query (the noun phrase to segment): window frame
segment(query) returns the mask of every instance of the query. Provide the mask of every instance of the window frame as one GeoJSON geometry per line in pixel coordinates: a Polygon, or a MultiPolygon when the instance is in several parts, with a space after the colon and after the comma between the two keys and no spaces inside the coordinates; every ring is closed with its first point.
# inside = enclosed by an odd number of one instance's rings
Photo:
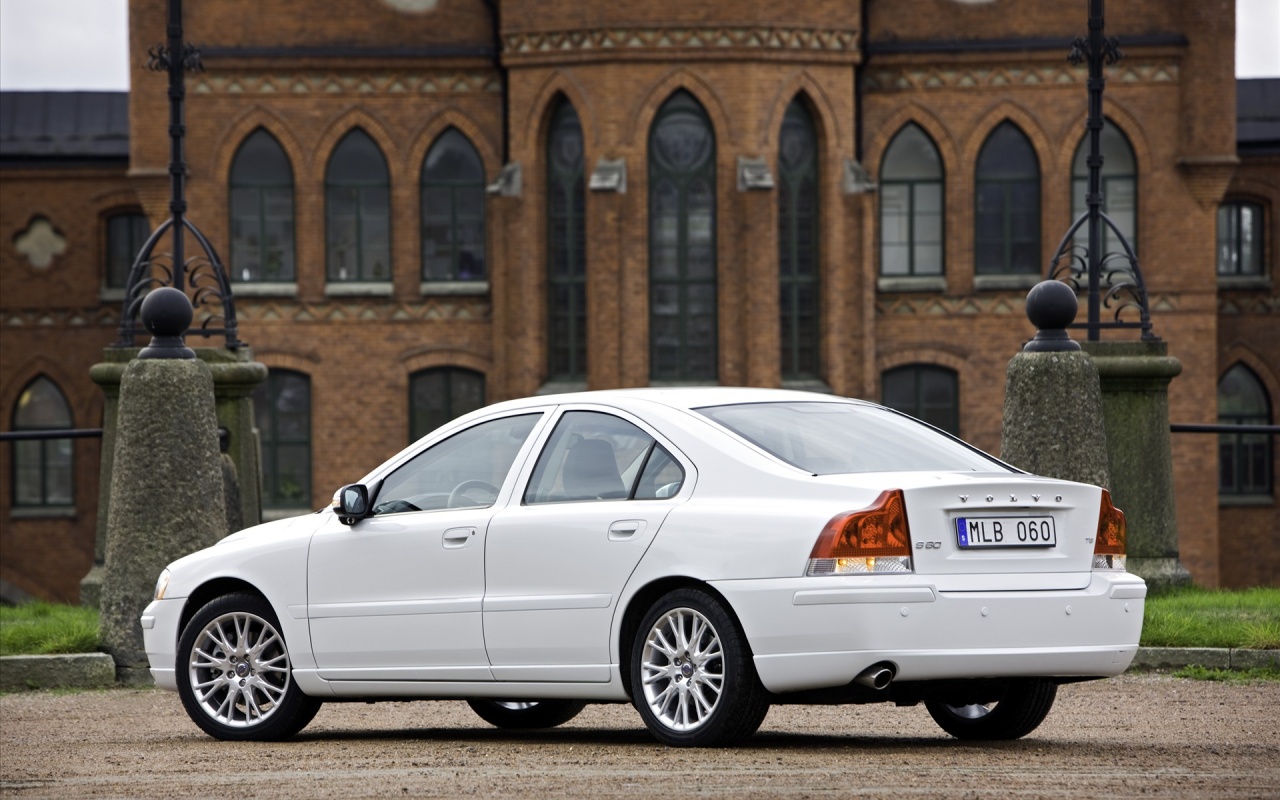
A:
{"type": "Polygon", "coordinates": [[[961,411],[961,398],[959,374],[956,370],[938,364],[926,362],[916,362],[896,366],[882,371],[880,376],[881,396],[881,404],[925,422],[956,437],[960,437],[961,411]],[[952,427],[929,421],[924,412],[944,407],[938,406],[928,407],[924,401],[924,373],[933,373],[946,377],[952,389],[955,404],[945,407],[949,416],[947,421],[952,427]],[[913,402],[910,409],[895,405],[890,405],[885,394],[886,385],[891,377],[910,373],[913,377],[913,402]]]}
{"type": "MultiPolygon", "coordinates": [[[[1218,487],[1219,497],[1226,500],[1259,499],[1273,500],[1275,495],[1274,457],[1274,436],[1270,434],[1220,433],[1218,462],[1219,474],[1218,487]],[[1248,443],[1244,439],[1256,437],[1261,441],[1262,456],[1260,460],[1261,476],[1257,482],[1246,484],[1246,476],[1250,475],[1248,443]],[[1224,480],[1228,460],[1230,462],[1232,479],[1229,486],[1224,480]]],[[[1271,425],[1274,413],[1273,401],[1264,383],[1254,370],[1242,362],[1235,362],[1219,378],[1217,390],[1217,420],[1219,425],[1271,425]],[[1242,372],[1245,380],[1256,389],[1264,407],[1251,413],[1222,411],[1222,386],[1232,374],[1242,372]]]]}
{"type": "Polygon", "coordinates": [[[672,94],[657,111],[647,136],[649,288],[649,374],[651,382],[715,382],[719,377],[718,207],[717,161],[718,145],[715,128],[704,106],[689,91],[681,89],[672,94]],[[709,139],[709,148],[705,160],[687,169],[665,168],[656,139],[664,125],[679,115],[688,115],[704,126],[709,139]],[[689,275],[691,214],[689,208],[690,187],[700,181],[709,188],[709,277],[695,278],[689,275]],[[661,218],[657,211],[658,195],[654,188],[664,181],[670,183],[675,190],[676,208],[674,219],[676,230],[674,277],[658,277],[656,268],[658,264],[656,231],[661,218]],[[659,352],[669,346],[660,344],[654,332],[662,319],[657,313],[659,293],[668,288],[677,295],[675,325],[679,333],[674,349],[675,368],[659,371],[659,352]],[[689,310],[691,290],[709,288],[711,296],[707,313],[709,327],[705,342],[693,343],[689,332],[694,323],[689,310]],[[705,369],[690,369],[690,356],[701,350],[707,364],[705,369]]]}
{"type": "Polygon", "coordinates": [[[1024,131],[1010,120],[1004,120],[989,133],[979,151],[974,167],[973,232],[974,275],[978,277],[995,276],[1034,276],[1040,273],[1040,259],[1043,248],[1041,217],[1042,213],[1043,171],[1033,143],[1024,131]],[[1025,143],[1034,163],[1035,177],[984,177],[981,172],[983,159],[998,133],[1011,128],[1025,143]],[[1016,213],[1012,195],[1017,187],[1034,188],[1035,206],[1030,217],[1034,224],[1034,232],[1023,238],[1015,238],[1013,220],[1016,213]],[[981,224],[985,214],[980,207],[983,189],[998,188],[1001,195],[999,213],[1001,235],[997,240],[982,237],[981,224]],[[984,264],[979,256],[983,245],[999,241],[1001,256],[998,264],[984,264]],[[1020,245],[1032,245],[1034,260],[1024,268],[1015,268],[1014,250],[1020,245]]]}
{"type": "Polygon", "coordinates": [[[778,268],[779,274],[780,373],[783,380],[820,379],[822,359],[821,337],[822,327],[821,300],[821,198],[818,169],[820,146],[813,112],[798,95],[787,107],[779,134],[777,161],[778,268]],[[791,166],[783,156],[789,124],[793,130],[802,129],[808,151],[791,166]],[[807,289],[812,295],[812,308],[806,314],[801,299],[807,289]],[[808,245],[809,263],[804,265],[802,256],[804,243],[808,245]],[[809,242],[802,242],[801,232],[807,221],[809,242]],[[805,336],[806,322],[810,329],[805,336]]]}
{"type": "MultiPolygon", "coordinates": [[[[419,191],[421,259],[420,274],[424,285],[461,282],[486,282],[490,278],[487,232],[487,199],[484,163],[473,142],[455,126],[449,126],[436,137],[424,156],[420,174],[419,191]],[[442,277],[428,274],[428,214],[432,207],[427,195],[432,191],[443,191],[448,193],[449,240],[444,243],[449,259],[449,274],[442,277]],[[428,176],[428,166],[433,153],[439,148],[447,146],[446,137],[460,139],[468,156],[473,159],[481,177],[477,180],[446,179],[428,176]],[[475,223],[479,231],[480,267],[478,275],[462,276],[459,264],[464,247],[458,234],[463,225],[475,223]],[[460,191],[478,191],[480,199],[479,217],[466,216],[460,220],[460,191]]],[[[431,257],[438,257],[441,252],[437,249],[431,257]]]]}
{"type": "Polygon", "coordinates": [[[112,210],[103,215],[103,240],[104,256],[103,289],[108,291],[123,292],[127,289],[132,268],[152,232],[149,220],[139,207],[126,207],[112,210]],[[113,254],[115,238],[112,231],[113,225],[117,220],[131,220],[130,228],[127,232],[129,259],[123,265],[123,274],[118,277],[112,273],[117,265],[114,261],[113,254]]]}
{"type": "Polygon", "coordinates": [[[1233,197],[1225,200],[1219,205],[1215,217],[1215,272],[1219,281],[1256,281],[1268,278],[1266,246],[1268,237],[1268,209],[1265,203],[1257,199],[1245,197],[1233,197]],[[1256,240],[1253,245],[1258,271],[1245,271],[1241,250],[1244,228],[1241,217],[1246,208],[1250,209],[1256,222],[1255,228],[1256,240]],[[1231,247],[1232,262],[1237,266],[1231,271],[1223,271],[1224,247],[1231,247]],[[1224,240],[1222,220],[1224,210],[1230,214],[1230,227],[1231,235],[1224,240]]]}
{"type": "Polygon", "coordinates": [[[417,370],[409,375],[408,390],[409,424],[409,443],[415,442],[459,417],[485,406],[487,387],[486,375],[480,371],[456,365],[441,365],[417,370]],[[438,424],[431,426],[424,430],[418,428],[415,396],[417,383],[439,376],[443,379],[445,403],[442,416],[447,417],[438,424]],[[478,382],[480,401],[478,405],[458,411],[453,404],[458,397],[454,381],[462,378],[475,378],[478,382]]]}
{"type": "MultiPolygon", "coordinates": [[[[74,509],[76,504],[75,441],[70,438],[13,441],[11,446],[10,465],[11,482],[10,489],[11,506],[15,511],[54,510],[74,509]],[[25,503],[19,490],[22,475],[34,473],[39,475],[39,501],[25,503]],[[55,471],[63,476],[67,494],[65,502],[54,501],[49,487],[57,481],[50,479],[55,471]],[[34,469],[23,464],[25,458],[33,458],[36,462],[34,469]]],[[[10,431],[22,431],[75,429],[75,415],[66,394],[50,376],[40,373],[27,382],[15,400],[10,416],[10,431]],[[62,405],[61,411],[66,415],[65,424],[47,423],[39,427],[19,419],[24,398],[41,382],[48,385],[62,405]]]]}
{"type": "Polygon", "coordinates": [[[391,184],[389,167],[385,154],[374,138],[361,127],[353,127],[336,144],[326,164],[324,181],[325,245],[326,282],[330,284],[381,283],[390,284],[393,278],[394,247],[392,239],[394,214],[391,204],[391,184]],[[337,160],[343,148],[353,136],[362,136],[371,144],[382,164],[383,178],[374,180],[335,180],[332,174],[337,160]],[[354,206],[355,239],[352,246],[355,256],[354,274],[344,278],[335,264],[335,247],[334,236],[337,229],[335,217],[335,192],[355,191],[354,206]],[[374,265],[365,265],[366,212],[367,192],[384,192],[386,253],[387,259],[384,278],[370,274],[374,265]]]}
{"type": "Polygon", "coordinates": [[[268,373],[267,378],[254,393],[255,407],[255,424],[258,430],[262,459],[262,505],[265,510],[291,511],[311,508],[313,500],[312,483],[314,468],[313,390],[311,376],[305,372],[273,367],[268,373]],[[282,440],[279,435],[280,427],[278,419],[277,398],[281,389],[278,384],[287,379],[301,380],[306,389],[305,438],[282,440]],[[279,453],[281,446],[290,447],[305,446],[305,475],[299,481],[301,494],[297,502],[281,500],[280,484],[279,453]],[[270,426],[259,424],[259,392],[265,393],[266,409],[270,416],[270,426]]]}
{"type": "Polygon", "coordinates": [[[295,177],[291,161],[278,139],[265,128],[259,126],[242,140],[233,157],[228,177],[227,209],[228,217],[228,275],[235,284],[295,283],[297,272],[295,177]],[[254,137],[266,137],[274,149],[273,157],[278,155],[289,176],[288,183],[249,180],[239,183],[236,175],[238,163],[244,151],[254,137]],[[244,251],[237,247],[236,226],[236,198],[240,192],[253,192],[256,204],[256,223],[258,276],[245,278],[246,269],[237,271],[237,254],[244,251]],[[266,266],[268,262],[268,231],[269,221],[267,196],[269,192],[278,192],[282,190],[288,194],[287,238],[282,243],[282,263],[288,266],[280,274],[268,276],[266,266]]]}
{"type": "Polygon", "coordinates": [[[914,278],[938,278],[946,276],[946,176],[945,165],[936,143],[926,130],[915,122],[908,122],[894,135],[885,151],[880,170],[880,204],[879,227],[880,249],[879,277],[887,279],[914,278]],[[906,186],[907,194],[906,223],[907,273],[887,273],[885,253],[887,244],[885,237],[887,210],[883,199],[886,187],[906,186]],[[937,178],[894,178],[885,176],[896,147],[901,145],[903,136],[914,127],[934,151],[938,164],[937,178]],[[920,212],[916,205],[920,188],[937,186],[939,199],[938,222],[939,234],[937,243],[927,243],[919,241],[916,232],[919,219],[929,212],[920,212]],[[937,270],[926,272],[919,265],[919,252],[925,244],[936,244],[939,252],[937,270]]]}
{"type": "MultiPolygon", "coordinates": [[[[1126,232],[1117,220],[1113,218],[1134,254],[1138,256],[1139,214],[1140,210],[1138,161],[1136,152],[1125,132],[1109,118],[1104,118],[1103,136],[1113,133],[1126,148],[1133,166],[1132,171],[1122,172],[1115,169],[1113,163],[1104,159],[1101,175],[1101,191],[1103,195],[1102,211],[1107,214],[1113,192],[1109,190],[1110,186],[1130,183],[1132,190],[1132,229],[1126,232]],[[1114,169],[1108,170],[1110,164],[1114,169]]],[[[1089,142],[1089,135],[1087,131],[1082,137],[1073,156],[1071,179],[1071,223],[1087,212],[1088,174],[1087,162],[1089,142]],[[1083,172],[1076,172],[1080,161],[1085,161],[1083,172]]],[[[1111,241],[1114,234],[1109,227],[1103,225],[1103,255],[1121,252],[1117,242],[1111,241]]],[[[1083,228],[1076,233],[1075,244],[1088,247],[1088,232],[1083,228]]]]}
{"type": "Polygon", "coordinates": [[[587,374],[588,351],[586,265],[585,139],[579,115],[568,99],[562,99],[553,113],[546,140],[547,197],[546,212],[547,338],[547,373],[549,381],[585,381],[587,374]],[[557,134],[566,130],[566,126],[576,126],[577,134],[582,143],[575,163],[566,166],[554,156],[558,142],[557,134]],[[563,202],[565,214],[555,214],[557,195],[563,202]],[[557,222],[563,222],[563,238],[557,236],[557,222]],[[557,268],[557,254],[564,256],[563,268],[557,268]],[[565,332],[563,339],[557,334],[562,325],[565,332]],[[557,295],[563,295],[567,302],[561,304],[557,295]]]}

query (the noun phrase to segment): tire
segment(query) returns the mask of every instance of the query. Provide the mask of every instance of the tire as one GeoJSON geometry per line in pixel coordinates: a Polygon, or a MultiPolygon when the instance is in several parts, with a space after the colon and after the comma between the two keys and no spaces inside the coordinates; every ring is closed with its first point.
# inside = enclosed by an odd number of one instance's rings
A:
{"type": "Polygon", "coordinates": [[[1055,701],[1057,684],[1047,679],[1015,679],[1008,683],[1001,698],[997,702],[985,704],[951,705],[940,701],[926,701],[926,708],[935,721],[944,731],[961,740],[1009,740],[1021,738],[1036,729],[1047,716],[1055,701]]]}
{"type": "Polygon", "coordinates": [[[519,730],[550,728],[558,726],[577,716],[585,707],[586,703],[566,700],[512,701],[481,699],[467,699],[468,704],[475,713],[487,722],[499,728],[519,730]]]}
{"type": "Polygon", "coordinates": [[[670,746],[714,747],[727,746],[748,738],[759,728],[769,709],[768,695],[756,673],[748,643],[739,626],[717,598],[698,588],[677,589],[660,598],[643,618],[631,651],[630,675],[633,702],[653,737],[670,746]]]}
{"type": "Polygon", "coordinates": [[[217,739],[239,741],[278,741],[294,735],[311,721],[321,706],[320,700],[305,695],[292,678],[291,663],[275,612],[263,598],[247,592],[221,596],[202,607],[185,627],[179,641],[176,671],[179,694],[189,716],[202,730],[217,739]]]}

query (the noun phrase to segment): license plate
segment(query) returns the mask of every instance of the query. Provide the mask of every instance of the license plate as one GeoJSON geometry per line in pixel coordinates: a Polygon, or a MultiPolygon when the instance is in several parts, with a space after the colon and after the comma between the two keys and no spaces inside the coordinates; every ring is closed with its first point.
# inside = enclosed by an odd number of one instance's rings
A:
{"type": "Polygon", "coordinates": [[[1056,545],[1056,534],[1053,517],[1048,516],[985,516],[981,517],[961,517],[956,520],[956,526],[958,546],[962,549],[1026,547],[1052,547],[1056,545]]]}

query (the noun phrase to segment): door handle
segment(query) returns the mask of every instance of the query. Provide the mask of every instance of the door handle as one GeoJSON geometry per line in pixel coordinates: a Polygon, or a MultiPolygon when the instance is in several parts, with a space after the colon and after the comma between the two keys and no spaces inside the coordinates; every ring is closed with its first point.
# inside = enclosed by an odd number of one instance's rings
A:
{"type": "Polygon", "coordinates": [[[469,527],[447,529],[443,534],[442,541],[443,549],[457,549],[467,547],[473,540],[476,534],[476,529],[469,527]]]}
{"type": "Polygon", "coordinates": [[[609,526],[608,533],[608,539],[611,541],[627,541],[645,530],[646,524],[644,520],[622,520],[616,521],[609,526]]]}

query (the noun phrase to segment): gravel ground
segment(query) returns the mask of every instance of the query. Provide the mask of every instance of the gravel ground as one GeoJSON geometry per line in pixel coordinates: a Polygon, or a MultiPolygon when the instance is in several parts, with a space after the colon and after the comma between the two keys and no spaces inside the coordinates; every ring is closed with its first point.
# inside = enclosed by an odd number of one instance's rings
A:
{"type": "Polygon", "coordinates": [[[922,706],[775,707],[758,734],[741,747],[723,750],[679,750],[654,744],[631,706],[593,706],[559,729],[517,735],[488,727],[461,702],[327,704],[303,734],[284,744],[221,743],[205,736],[186,718],[176,694],[152,690],[13,694],[0,697],[0,796],[23,798],[131,797],[339,798],[406,796],[463,797],[709,797],[1040,798],[1280,798],[1280,683],[1223,684],[1183,680],[1155,673],[1061,687],[1053,713],[1029,738],[1007,744],[963,744],[941,733],[922,706]]]}

